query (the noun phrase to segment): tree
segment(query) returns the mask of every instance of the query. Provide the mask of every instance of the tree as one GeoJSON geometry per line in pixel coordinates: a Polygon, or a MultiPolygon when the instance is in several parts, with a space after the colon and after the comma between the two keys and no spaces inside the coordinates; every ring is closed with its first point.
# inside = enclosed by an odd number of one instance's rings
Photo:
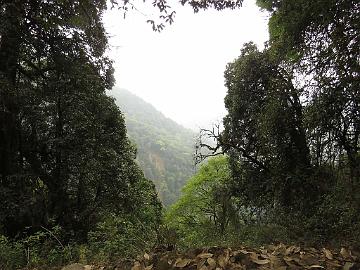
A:
{"type": "MultiPolygon", "coordinates": [[[[111,212],[117,215],[124,215],[129,212],[140,213],[142,208],[152,204],[156,209],[156,203],[146,195],[143,200],[135,197],[139,195],[138,190],[146,181],[135,162],[135,150],[128,140],[123,117],[113,100],[106,96],[105,90],[111,88],[113,84],[111,61],[104,55],[107,45],[107,40],[101,20],[102,14],[106,7],[106,1],[70,1],[0,1],[0,95],[1,99],[0,116],[1,125],[0,136],[0,194],[5,199],[0,209],[0,217],[1,231],[7,235],[14,236],[29,226],[36,231],[42,226],[61,225],[70,236],[84,241],[88,231],[98,222],[111,212]]],[[[149,185],[149,193],[155,194],[154,187],[149,185]]]]}
{"type": "MultiPolygon", "coordinates": [[[[174,22],[174,18],[176,14],[176,10],[172,8],[167,0],[154,0],[151,4],[158,13],[158,18],[151,18],[146,21],[151,24],[154,31],[159,31],[163,30],[166,24],[171,24],[174,22]]],[[[183,6],[188,5],[193,8],[195,14],[201,10],[205,10],[211,8],[216,10],[233,9],[238,8],[242,6],[243,0],[205,0],[201,1],[193,0],[181,0],[177,1],[183,6]]],[[[136,1],[134,0],[131,1],[127,0],[111,0],[112,5],[124,11],[124,17],[129,10],[136,9],[136,1]]]]}
{"type": "Polygon", "coordinates": [[[166,219],[169,226],[176,229],[179,234],[183,239],[184,243],[188,242],[190,243],[205,244],[211,242],[205,238],[209,237],[214,237],[214,235],[224,235],[235,215],[235,205],[232,197],[231,190],[227,187],[231,177],[228,162],[228,158],[224,156],[220,156],[210,159],[207,163],[202,165],[198,173],[188,181],[182,191],[182,195],[178,201],[169,209],[166,215],[166,219]]]}
{"type": "Polygon", "coordinates": [[[360,77],[359,51],[360,7],[358,1],[333,0],[329,1],[302,1],[284,0],[280,1],[260,0],[256,2],[262,7],[271,12],[271,16],[269,25],[270,41],[273,53],[278,58],[291,62],[296,65],[298,77],[302,78],[305,90],[308,95],[310,104],[309,108],[311,121],[317,123],[312,128],[311,141],[319,163],[332,158],[338,163],[346,153],[351,182],[358,184],[360,177],[359,159],[360,113],[360,77]]]}
{"type": "Polygon", "coordinates": [[[297,89],[292,82],[293,75],[287,66],[279,64],[272,60],[268,51],[260,52],[253,43],[244,46],[240,57],[228,65],[225,74],[225,84],[228,89],[228,93],[225,99],[225,105],[229,113],[224,119],[224,130],[219,137],[219,144],[225,153],[229,154],[234,170],[240,168],[234,175],[237,180],[237,186],[247,198],[257,204],[260,199],[264,199],[260,204],[269,205],[279,205],[291,209],[296,206],[307,197],[309,192],[315,192],[309,177],[311,173],[311,165],[308,145],[304,125],[303,109],[300,99],[301,89],[297,89]]]}
{"type": "Polygon", "coordinates": [[[221,153],[228,153],[231,171],[234,179],[231,188],[243,202],[258,209],[262,209],[270,221],[293,229],[305,228],[309,231],[315,230],[324,236],[325,232],[334,233],[334,228],[342,228],[341,222],[337,224],[328,207],[331,201],[331,209],[340,212],[344,203],[351,209],[351,213],[341,213],[342,218],[348,226],[356,228],[350,221],[358,225],[357,213],[359,212],[357,191],[359,186],[359,121],[360,117],[359,66],[359,41],[358,37],[360,7],[355,1],[294,1],[290,0],[274,1],[261,0],[256,2],[272,14],[269,25],[270,41],[264,52],[258,51],[254,44],[247,44],[243,47],[240,57],[228,65],[225,72],[225,84],[228,89],[225,104],[228,114],[224,119],[224,131],[204,130],[212,138],[216,138],[218,143],[215,147],[200,142],[200,146],[204,146],[213,151],[209,156],[221,153]],[[324,215],[333,221],[333,225],[326,225],[319,221],[324,215]],[[339,196],[347,198],[340,203],[339,196]]]}
{"type": "MultiPolygon", "coordinates": [[[[101,19],[107,5],[106,0],[96,1],[91,0],[81,1],[0,0],[0,194],[6,198],[0,209],[0,228],[3,233],[13,236],[29,225],[34,228],[44,225],[60,224],[83,240],[90,227],[100,219],[105,209],[112,208],[117,214],[133,210],[139,205],[133,204],[135,197],[133,187],[138,185],[144,179],[133,160],[135,151],[128,141],[122,115],[105,93],[113,84],[111,60],[106,57],[107,39],[101,19]]],[[[179,3],[192,6],[195,12],[212,7],[219,10],[226,8],[234,8],[241,5],[241,1],[185,1],[179,3]]],[[[160,11],[160,19],[171,23],[175,12],[171,11],[166,0],[152,1],[153,6],[160,11]]],[[[113,0],[112,4],[125,10],[134,6],[132,1],[113,0]]],[[[164,25],[150,20],[156,30],[161,30],[164,25]]]]}

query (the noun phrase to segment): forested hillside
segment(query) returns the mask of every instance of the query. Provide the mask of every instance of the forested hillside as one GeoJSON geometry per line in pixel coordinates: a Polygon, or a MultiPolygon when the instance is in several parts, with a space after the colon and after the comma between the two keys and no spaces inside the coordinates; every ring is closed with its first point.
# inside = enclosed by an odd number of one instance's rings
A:
{"type": "MultiPolygon", "coordinates": [[[[114,86],[112,60],[107,57],[108,40],[102,19],[108,3],[121,10],[135,9],[138,1],[102,0],[74,1],[0,0],[0,269],[57,269],[65,264],[76,262],[96,265],[101,269],[199,269],[203,270],[252,269],[360,269],[360,4],[354,0],[256,0],[257,5],[269,16],[270,40],[262,50],[251,41],[243,45],[237,58],[226,66],[224,76],[227,93],[224,101],[227,114],[223,120],[223,129],[216,127],[201,131],[196,147],[196,161],[207,160],[192,177],[193,134],[165,117],[150,105],[124,90],[113,90],[119,106],[107,94],[114,86]],[[165,204],[174,202],[184,184],[180,198],[165,211],[157,196],[154,184],[143,175],[140,165],[147,177],[153,179],[165,204]],[[186,253],[177,252],[188,248],[194,248],[186,253]]],[[[241,8],[243,0],[180,0],[181,5],[190,5],[196,13],[201,9],[213,8],[217,10],[241,8]]],[[[173,22],[175,12],[165,0],[143,1],[159,12],[159,21],[148,20],[157,32],[173,22]]],[[[97,269],[76,264],[62,269],[97,269]]]]}
{"type": "Polygon", "coordinates": [[[193,157],[195,141],[195,133],[190,130],[186,129],[165,116],[151,105],[135,95],[124,89],[113,88],[112,95],[116,98],[116,102],[124,114],[127,128],[130,139],[136,144],[137,150],[137,159],[146,177],[154,182],[161,200],[166,206],[176,201],[185,182],[194,173],[194,166],[193,157]]]}

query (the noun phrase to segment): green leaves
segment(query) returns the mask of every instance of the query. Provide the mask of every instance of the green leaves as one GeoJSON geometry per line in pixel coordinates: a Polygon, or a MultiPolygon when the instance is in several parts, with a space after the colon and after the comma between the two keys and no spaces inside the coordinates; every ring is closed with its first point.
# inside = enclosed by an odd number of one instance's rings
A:
{"type": "Polygon", "coordinates": [[[167,211],[165,221],[172,228],[176,229],[180,237],[180,244],[187,246],[192,245],[205,245],[210,243],[213,239],[207,239],[211,234],[219,236],[223,235],[227,229],[230,221],[234,214],[232,211],[234,206],[230,192],[227,186],[230,180],[230,172],[228,162],[228,158],[224,156],[220,156],[215,158],[210,159],[207,164],[202,165],[198,173],[190,179],[183,189],[181,198],[167,211]]]}
{"type": "MultiPolygon", "coordinates": [[[[263,213],[266,219],[293,229],[316,235],[322,239],[331,239],[324,231],[337,236],[345,224],[355,231],[358,225],[351,225],[346,221],[351,215],[359,225],[357,215],[341,212],[345,201],[341,197],[348,196],[353,204],[350,211],[359,212],[357,193],[359,189],[360,170],[359,153],[360,134],[359,123],[360,108],[359,76],[360,65],[353,60],[359,58],[359,18],[360,10],[357,1],[333,0],[329,1],[259,0],[257,4],[271,13],[269,24],[270,40],[269,45],[262,53],[251,43],[244,46],[238,59],[228,65],[225,72],[225,85],[229,89],[224,102],[229,114],[224,118],[224,130],[219,137],[219,145],[230,158],[231,169],[234,180],[231,188],[242,201],[263,213]],[[344,195],[339,191],[339,187],[347,189],[344,195]],[[342,218],[336,219],[335,210],[342,218]],[[325,215],[331,222],[327,225],[325,215]]],[[[356,239],[357,235],[349,234],[349,238],[356,239]]]]}
{"type": "MultiPolygon", "coordinates": [[[[228,93],[225,99],[225,105],[229,113],[224,119],[224,129],[220,143],[221,147],[228,153],[233,164],[234,188],[240,191],[239,196],[243,196],[256,205],[265,207],[274,200],[281,205],[288,207],[292,204],[298,205],[298,200],[302,200],[302,196],[306,196],[302,191],[301,185],[295,181],[286,181],[301,171],[305,171],[310,168],[309,152],[303,122],[302,106],[300,102],[300,91],[293,86],[291,69],[272,59],[268,50],[260,52],[253,43],[248,43],[242,49],[240,57],[228,66],[225,72],[225,77],[228,93]],[[293,193],[288,191],[293,189],[293,193]]],[[[311,185],[306,187],[311,191],[311,185]]],[[[303,178],[299,173],[297,177],[303,178]]]]}
{"type": "Polygon", "coordinates": [[[17,65],[12,65],[10,75],[9,68],[0,64],[0,84],[8,87],[0,87],[1,109],[0,150],[1,163],[0,168],[0,194],[8,194],[3,207],[0,208],[1,226],[2,233],[13,236],[21,232],[25,227],[31,226],[35,232],[44,224],[61,225],[67,233],[67,240],[85,241],[88,233],[97,223],[102,221],[110,214],[119,215],[133,211],[139,220],[146,219],[153,227],[159,220],[158,214],[161,210],[154,188],[143,176],[135,161],[135,151],[127,137],[124,118],[112,99],[105,95],[105,90],[111,88],[113,83],[111,62],[104,54],[108,42],[101,18],[106,6],[106,1],[38,1],[3,1],[0,5],[1,18],[0,35],[0,63],[9,63],[14,60],[17,65]],[[19,39],[11,38],[15,34],[19,39]],[[5,44],[4,39],[11,43],[5,44]]]}

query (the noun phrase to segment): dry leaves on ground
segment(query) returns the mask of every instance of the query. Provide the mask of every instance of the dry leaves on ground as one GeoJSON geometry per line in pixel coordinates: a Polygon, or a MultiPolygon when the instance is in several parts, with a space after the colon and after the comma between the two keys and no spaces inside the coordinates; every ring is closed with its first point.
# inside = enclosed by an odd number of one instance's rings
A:
{"type": "Polygon", "coordinates": [[[360,253],[343,248],[338,251],[331,250],[324,248],[320,250],[313,248],[301,248],[297,246],[285,246],[283,243],[278,245],[271,245],[265,248],[255,249],[242,247],[236,248],[226,248],[214,247],[203,249],[197,249],[182,253],[171,251],[146,254],[133,263],[131,270],[168,270],[172,269],[179,270],[220,270],[224,269],[235,270],[264,269],[285,270],[308,269],[331,269],[353,270],[360,269],[360,253]]]}
{"type": "Polygon", "coordinates": [[[337,251],[328,249],[302,248],[295,246],[285,246],[283,243],[278,245],[272,245],[259,249],[255,249],[243,247],[235,248],[230,248],[214,247],[202,249],[194,249],[187,252],[167,251],[163,251],[157,250],[156,252],[146,253],[135,260],[121,260],[116,264],[101,267],[77,264],[70,265],[63,268],[63,270],[146,270],[249,270],[253,269],[272,270],[322,269],[333,270],[337,269],[342,270],[360,270],[360,253],[353,250],[342,248],[337,251]]]}

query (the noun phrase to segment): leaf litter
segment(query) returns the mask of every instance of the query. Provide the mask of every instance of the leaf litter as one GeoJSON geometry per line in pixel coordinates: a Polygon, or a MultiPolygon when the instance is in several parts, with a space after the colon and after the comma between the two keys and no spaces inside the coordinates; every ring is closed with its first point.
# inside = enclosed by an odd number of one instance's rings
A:
{"type": "Polygon", "coordinates": [[[315,270],[320,269],[335,270],[360,270],[360,251],[351,250],[344,247],[337,251],[325,248],[319,249],[294,246],[287,246],[282,243],[277,245],[271,245],[257,249],[241,246],[237,248],[216,247],[212,247],[200,249],[195,249],[184,252],[174,250],[170,251],[166,251],[163,249],[156,249],[152,252],[145,253],[134,260],[121,260],[115,264],[100,267],[94,266],[83,266],[79,267],[80,264],[72,265],[62,268],[72,270],[74,265],[78,267],[73,269],[80,270],[163,270],[250,270],[254,269],[271,270],[289,270],[308,269],[315,270]]]}
{"type": "Polygon", "coordinates": [[[345,248],[342,248],[338,251],[328,249],[302,248],[298,246],[285,246],[283,243],[278,245],[271,245],[257,249],[243,247],[233,248],[212,247],[208,248],[191,250],[185,252],[171,251],[148,253],[134,261],[131,270],[145,270],[149,269],[160,270],[168,270],[172,269],[177,270],[237,270],[264,269],[285,270],[308,269],[323,269],[360,270],[360,252],[356,252],[345,248]]]}

